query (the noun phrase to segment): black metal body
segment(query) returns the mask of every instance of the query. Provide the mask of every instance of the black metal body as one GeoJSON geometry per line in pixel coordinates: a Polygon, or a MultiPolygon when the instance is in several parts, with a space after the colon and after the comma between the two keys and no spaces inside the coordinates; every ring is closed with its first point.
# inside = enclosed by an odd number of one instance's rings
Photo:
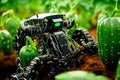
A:
{"type": "Polygon", "coordinates": [[[11,80],[42,80],[42,77],[39,77],[43,70],[48,68],[50,71],[51,72],[47,73],[51,75],[51,79],[54,80],[54,76],[56,75],[58,70],[60,71],[64,71],[69,69],[73,63],[80,64],[79,62],[79,58],[80,54],[85,53],[92,53],[92,54],[97,52],[97,44],[93,38],[87,31],[83,30],[76,30],[73,35],[72,38],[68,38],[65,29],[67,29],[71,28],[74,24],[74,20],[68,19],[66,19],[64,14],[51,14],[47,13],[49,14],[42,14],[34,16],[26,20],[25,19],[24,25],[25,25],[24,27],[20,27],[18,31],[18,35],[16,37],[16,50],[19,56],[19,51],[21,48],[21,47],[25,45],[25,37],[28,36],[32,37],[32,39],[36,41],[38,52],[42,55],[33,59],[29,65],[24,69],[22,67],[20,61],[18,61],[18,65],[19,64],[17,72],[11,76],[11,80]],[[73,42],[77,43],[78,46],[76,48],[73,44],[73,42]]]}

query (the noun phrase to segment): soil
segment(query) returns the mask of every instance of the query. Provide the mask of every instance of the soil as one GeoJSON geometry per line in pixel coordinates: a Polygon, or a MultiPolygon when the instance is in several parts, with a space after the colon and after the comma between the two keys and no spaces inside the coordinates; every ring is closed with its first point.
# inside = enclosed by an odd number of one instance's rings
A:
{"type": "MultiPolygon", "coordinates": [[[[99,57],[98,53],[90,55],[88,54],[82,54],[80,57],[81,63],[79,67],[75,67],[74,64],[70,70],[83,70],[92,72],[96,74],[97,75],[103,75],[107,77],[111,80],[115,80],[115,75],[116,71],[108,70],[99,58],[99,57]]],[[[11,74],[15,72],[17,67],[16,66],[16,61],[17,55],[14,51],[13,54],[9,55],[4,55],[1,51],[0,53],[0,80],[5,80],[5,78],[10,76],[11,74]]],[[[95,39],[97,42],[96,33],[96,29],[92,29],[90,32],[90,33],[95,39]]]]}

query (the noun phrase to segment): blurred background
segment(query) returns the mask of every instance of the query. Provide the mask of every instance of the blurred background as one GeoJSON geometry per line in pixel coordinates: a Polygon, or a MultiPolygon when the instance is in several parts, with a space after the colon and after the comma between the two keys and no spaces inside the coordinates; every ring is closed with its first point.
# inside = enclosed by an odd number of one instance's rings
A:
{"type": "MultiPolygon", "coordinates": [[[[28,18],[33,15],[40,13],[57,12],[64,13],[68,15],[68,17],[71,17],[75,19],[77,23],[77,27],[81,27],[86,29],[89,30],[96,27],[98,15],[101,13],[105,12],[106,11],[112,12],[115,6],[115,0],[0,0],[0,15],[2,15],[2,13],[8,10],[12,9],[14,11],[14,15],[15,15],[21,19],[19,20],[22,20],[28,18]]],[[[120,4],[119,6],[118,4],[118,6],[120,10],[120,4]]],[[[119,4],[120,2],[119,0],[118,3],[119,4]]]]}

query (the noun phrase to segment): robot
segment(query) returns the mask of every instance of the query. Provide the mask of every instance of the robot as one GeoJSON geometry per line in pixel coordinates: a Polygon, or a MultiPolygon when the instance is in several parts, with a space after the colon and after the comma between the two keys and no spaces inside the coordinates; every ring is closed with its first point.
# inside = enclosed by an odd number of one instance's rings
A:
{"type": "Polygon", "coordinates": [[[97,44],[93,37],[90,35],[88,31],[84,30],[77,30],[73,33],[72,37],[68,37],[67,33],[66,33],[68,28],[69,29],[73,27],[75,23],[74,19],[66,18],[67,17],[63,14],[59,13],[45,13],[43,14],[38,14],[29,18],[24,21],[24,26],[19,28],[18,31],[18,35],[17,33],[15,42],[16,46],[16,50],[19,56],[19,52],[21,48],[25,45],[25,38],[26,36],[30,36],[31,37],[33,41],[35,41],[38,53],[41,55],[36,57],[31,61],[31,63],[25,68],[23,68],[20,60],[18,55],[18,67],[17,71],[13,74],[10,76],[12,77],[7,80],[44,80],[43,78],[44,72],[48,71],[47,74],[48,76],[49,74],[49,79],[47,80],[54,80],[54,76],[58,74],[60,73],[58,72],[63,72],[70,69],[73,63],[74,65],[74,62],[76,66],[79,66],[80,64],[79,56],[82,54],[87,53],[92,54],[97,53],[98,49],[97,44]]]}

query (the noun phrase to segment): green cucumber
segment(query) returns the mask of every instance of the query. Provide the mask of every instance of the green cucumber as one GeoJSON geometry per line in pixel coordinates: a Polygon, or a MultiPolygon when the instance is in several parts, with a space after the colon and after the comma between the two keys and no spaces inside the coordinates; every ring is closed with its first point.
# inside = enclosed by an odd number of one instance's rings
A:
{"type": "Polygon", "coordinates": [[[118,17],[108,16],[105,16],[101,17],[98,21],[97,28],[98,44],[98,52],[101,59],[106,66],[108,68],[112,69],[116,69],[118,61],[120,57],[120,18],[118,17]]]}
{"type": "Polygon", "coordinates": [[[26,45],[22,47],[22,48],[20,49],[19,56],[20,57],[20,61],[21,61],[23,67],[27,67],[34,58],[37,57],[39,54],[38,54],[36,46],[32,40],[29,36],[26,36],[26,45]],[[28,45],[29,42],[31,43],[28,45]],[[28,41],[30,41],[28,42],[28,41]]]}
{"type": "Polygon", "coordinates": [[[3,51],[4,54],[7,55],[12,54],[13,48],[13,42],[11,34],[6,30],[0,30],[0,50],[3,51]]]}

